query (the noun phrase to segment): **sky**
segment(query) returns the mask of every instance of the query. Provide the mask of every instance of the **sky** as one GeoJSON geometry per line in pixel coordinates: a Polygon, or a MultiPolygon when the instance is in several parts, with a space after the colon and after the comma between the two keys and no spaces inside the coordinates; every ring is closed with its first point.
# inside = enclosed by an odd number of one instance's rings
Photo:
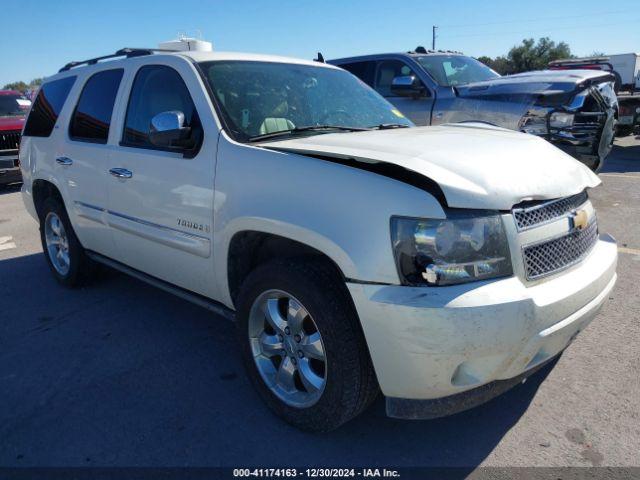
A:
{"type": "Polygon", "coordinates": [[[9,82],[51,75],[66,63],[111,53],[123,47],[155,47],[159,42],[176,38],[180,33],[212,41],[216,50],[264,53],[313,59],[320,50],[326,59],[362,54],[410,50],[421,44],[430,49],[433,24],[439,26],[436,48],[458,50],[473,56],[505,54],[524,38],[548,36],[554,40],[567,42],[575,54],[640,52],[640,6],[638,0],[618,0],[611,2],[596,0],[538,0],[534,1],[500,0],[443,0],[433,1],[351,0],[281,1],[171,0],[16,0],[3,2],[1,9],[4,19],[0,39],[0,87],[9,82]]]}

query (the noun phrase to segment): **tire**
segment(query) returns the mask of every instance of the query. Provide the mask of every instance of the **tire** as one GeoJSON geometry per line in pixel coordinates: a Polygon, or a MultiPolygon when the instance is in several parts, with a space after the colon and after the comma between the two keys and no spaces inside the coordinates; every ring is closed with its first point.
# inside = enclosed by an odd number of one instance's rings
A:
{"type": "MultiPolygon", "coordinates": [[[[245,365],[252,383],[270,409],[290,424],[307,431],[326,432],[335,429],[356,416],[369,406],[377,396],[379,389],[357,313],[343,281],[331,266],[311,257],[276,260],[260,266],[249,275],[241,287],[237,302],[237,331],[245,365]],[[262,344],[256,340],[256,329],[265,328],[265,336],[272,333],[264,310],[260,308],[266,295],[269,302],[282,293],[284,298],[275,298],[283,319],[288,307],[299,305],[309,314],[299,323],[305,325],[301,341],[298,335],[282,333],[281,361],[274,355],[266,360],[262,352],[262,344]],[[322,363],[298,350],[299,359],[294,376],[293,395],[286,393],[277,385],[267,385],[269,372],[273,369],[277,380],[281,368],[285,369],[286,362],[294,362],[296,356],[295,349],[311,338],[317,338],[316,332],[320,335],[325,360],[321,367],[313,370],[324,382],[321,390],[308,389],[303,380],[306,376],[303,362],[316,367],[322,363]]],[[[284,324],[294,326],[294,321],[284,324]]]]}
{"type": "Polygon", "coordinates": [[[623,137],[628,136],[633,134],[634,130],[634,126],[632,124],[631,126],[625,125],[618,125],[616,128],[616,136],[619,137],[623,137]]]}
{"type": "Polygon", "coordinates": [[[58,282],[68,287],[76,287],[85,284],[90,278],[93,271],[93,262],[88,258],[73,229],[64,206],[60,200],[55,197],[48,197],[43,203],[39,211],[40,223],[40,235],[44,254],[50,269],[58,282]],[[63,243],[58,241],[58,245],[65,244],[63,249],[66,254],[67,268],[61,268],[61,264],[65,263],[56,258],[55,251],[61,248],[55,246],[55,237],[64,239],[63,243]],[[57,228],[63,235],[56,234],[52,225],[57,220],[60,224],[57,228]]]}

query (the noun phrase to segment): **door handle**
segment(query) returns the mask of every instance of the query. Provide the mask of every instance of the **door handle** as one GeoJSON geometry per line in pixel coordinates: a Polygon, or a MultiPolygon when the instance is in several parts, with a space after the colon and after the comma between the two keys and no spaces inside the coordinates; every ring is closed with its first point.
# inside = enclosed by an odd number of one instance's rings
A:
{"type": "Polygon", "coordinates": [[[113,168],[109,170],[109,173],[113,176],[117,178],[121,178],[126,179],[132,178],[133,174],[132,172],[126,169],[122,168],[113,168]]]}
{"type": "Polygon", "coordinates": [[[68,166],[72,165],[73,164],[73,160],[67,157],[58,157],[57,156],[56,161],[59,165],[68,166]]]}

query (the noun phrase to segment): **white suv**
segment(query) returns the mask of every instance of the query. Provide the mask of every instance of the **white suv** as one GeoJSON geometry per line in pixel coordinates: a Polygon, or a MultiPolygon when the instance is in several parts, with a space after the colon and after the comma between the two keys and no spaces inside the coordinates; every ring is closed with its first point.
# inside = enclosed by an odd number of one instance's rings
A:
{"type": "Polygon", "coordinates": [[[87,279],[96,261],[119,269],[237,320],[240,346],[252,381],[268,405],[288,421],[306,430],[332,430],[361,412],[382,389],[390,417],[431,418],[465,409],[489,399],[557,356],[596,314],[616,282],[617,247],[611,237],[600,235],[587,191],[601,182],[589,169],[540,138],[479,123],[416,128],[398,111],[349,72],[323,63],[276,57],[216,52],[125,50],[110,57],[72,63],[45,81],[29,114],[20,151],[24,204],[39,224],[44,252],[53,274],[61,283],[74,287],[87,279]]]}

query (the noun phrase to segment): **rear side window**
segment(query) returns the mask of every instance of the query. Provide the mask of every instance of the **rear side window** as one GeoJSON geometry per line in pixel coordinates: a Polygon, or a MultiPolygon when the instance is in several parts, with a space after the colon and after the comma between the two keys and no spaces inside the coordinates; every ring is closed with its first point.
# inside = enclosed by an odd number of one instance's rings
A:
{"type": "Polygon", "coordinates": [[[75,140],[106,144],[115,100],[123,73],[123,69],[115,69],[99,72],[90,77],[83,89],[71,119],[69,130],[70,137],[75,140]]]}
{"type": "Polygon", "coordinates": [[[359,62],[339,65],[338,66],[348,71],[354,75],[358,77],[369,86],[373,87],[374,83],[375,65],[377,64],[373,61],[365,61],[359,62]]]}
{"type": "Polygon", "coordinates": [[[37,96],[30,113],[24,131],[24,136],[47,137],[51,134],[61,110],[77,77],[73,76],[45,83],[41,88],[37,96]]]}
{"type": "Polygon", "coordinates": [[[187,88],[179,73],[171,67],[156,65],[141,67],[136,75],[129,99],[122,142],[123,145],[143,148],[158,149],[149,140],[148,135],[152,118],[159,113],[170,111],[179,111],[183,113],[185,118],[185,127],[191,127],[195,132],[201,129],[195,106],[187,88]]]}

